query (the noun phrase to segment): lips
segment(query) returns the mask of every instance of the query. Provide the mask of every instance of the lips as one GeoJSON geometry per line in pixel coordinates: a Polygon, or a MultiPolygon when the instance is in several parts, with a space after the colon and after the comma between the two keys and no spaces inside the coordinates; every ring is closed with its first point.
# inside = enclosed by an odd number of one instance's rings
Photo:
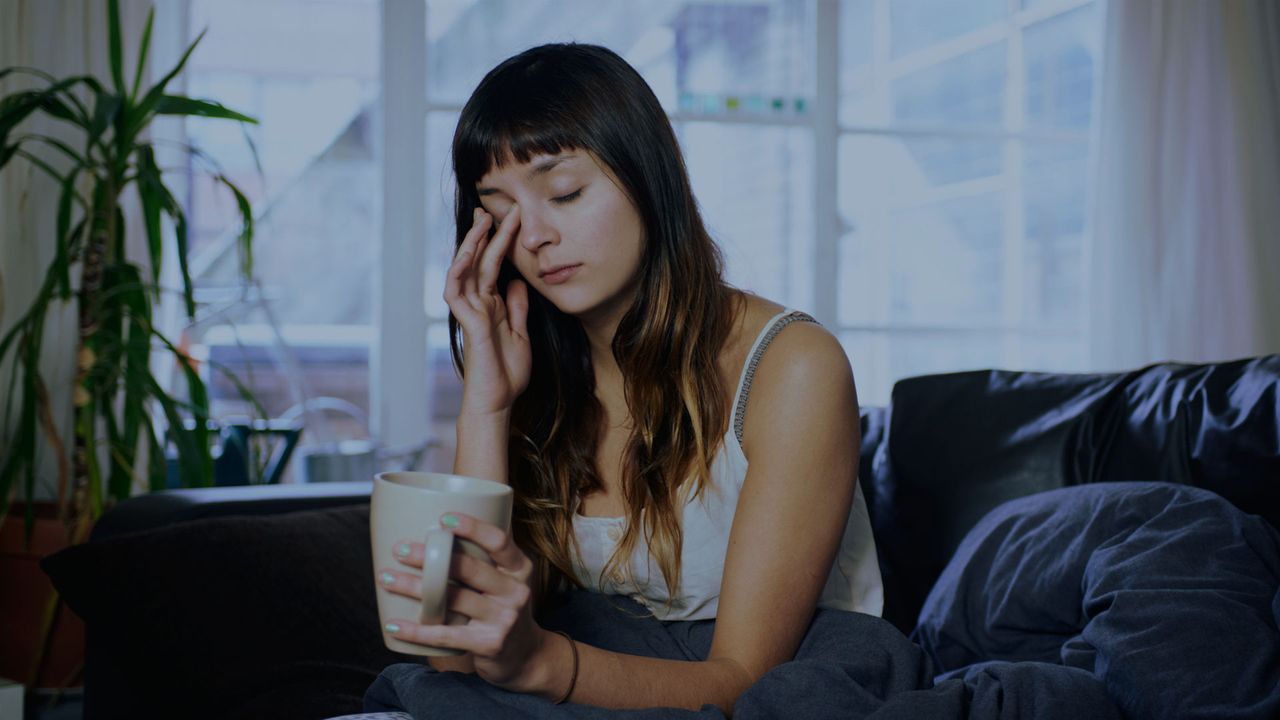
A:
{"type": "Polygon", "coordinates": [[[581,264],[568,264],[562,265],[554,266],[540,272],[539,277],[546,283],[552,285],[560,284],[570,279],[577,271],[581,266],[581,264]]]}

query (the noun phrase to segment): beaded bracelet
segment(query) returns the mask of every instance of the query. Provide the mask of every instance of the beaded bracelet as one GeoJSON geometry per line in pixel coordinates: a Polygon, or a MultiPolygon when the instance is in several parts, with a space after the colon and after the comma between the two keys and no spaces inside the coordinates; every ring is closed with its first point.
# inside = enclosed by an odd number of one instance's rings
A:
{"type": "Polygon", "coordinates": [[[554,703],[558,705],[562,704],[568,700],[576,686],[576,682],[579,670],[579,657],[576,643],[566,632],[560,631],[555,631],[555,633],[564,636],[570,643],[573,657],[571,678],[567,691],[554,703]]]}

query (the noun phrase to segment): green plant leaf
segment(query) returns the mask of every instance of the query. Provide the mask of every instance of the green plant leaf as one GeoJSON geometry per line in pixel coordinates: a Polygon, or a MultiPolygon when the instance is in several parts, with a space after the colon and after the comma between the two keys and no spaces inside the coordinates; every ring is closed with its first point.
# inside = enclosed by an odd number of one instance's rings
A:
{"type": "MultiPolygon", "coordinates": [[[[33,495],[35,483],[34,468],[35,452],[36,405],[35,370],[23,358],[15,363],[14,373],[18,375],[20,368],[23,381],[22,399],[17,426],[3,463],[0,467],[0,517],[7,515],[10,498],[13,494],[13,485],[21,475],[24,497],[30,499],[33,495]]],[[[28,517],[26,538],[28,544],[33,523],[28,517]]]]}
{"type": "MultiPolygon", "coordinates": [[[[121,271],[122,301],[127,309],[126,318],[126,335],[123,362],[124,366],[123,374],[125,390],[123,398],[123,440],[130,453],[130,468],[144,413],[145,385],[140,380],[139,375],[149,373],[149,368],[152,307],[137,266],[127,264],[121,271]]],[[[120,495],[113,494],[119,501],[127,498],[130,487],[126,486],[120,495]]]]}
{"type": "Polygon", "coordinates": [[[168,467],[166,449],[166,445],[158,440],[154,427],[149,414],[144,414],[144,425],[148,439],[148,448],[150,453],[149,464],[149,491],[156,492],[166,489],[167,483],[168,467]]]}
{"type": "Polygon", "coordinates": [[[103,407],[101,414],[107,434],[106,443],[108,450],[108,469],[106,487],[106,496],[118,501],[128,498],[132,478],[129,470],[133,465],[134,447],[129,445],[125,441],[114,412],[108,407],[103,407]]]}
{"type": "MultiPolygon", "coordinates": [[[[204,449],[202,455],[196,459],[199,463],[199,475],[201,486],[212,484],[213,478],[213,469],[212,460],[209,450],[209,432],[208,428],[209,412],[208,392],[205,384],[187,358],[174,344],[153,326],[147,320],[146,324],[150,332],[150,336],[159,340],[173,355],[186,380],[190,402],[183,404],[193,414],[194,428],[184,431],[190,433],[191,442],[204,449]]],[[[173,405],[176,410],[179,403],[166,394],[163,401],[173,405]]],[[[148,376],[153,396],[158,387],[153,378],[148,376]]],[[[195,460],[189,463],[183,462],[188,472],[196,466],[195,460]]],[[[183,486],[191,486],[184,478],[183,486]]],[[[180,456],[183,449],[179,446],[180,456]]]]}
{"type": "Polygon", "coordinates": [[[77,167],[68,174],[62,185],[57,214],[57,226],[55,240],[55,259],[50,271],[56,273],[60,299],[69,300],[71,296],[69,249],[70,239],[69,235],[72,205],[72,198],[77,195],[75,184],[81,169],[77,167]]]}
{"type": "MultiPolygon", "coordinates": [[[[82,218],[72,230],[68,238],[68,254],[74,258],[78,256],[80,249],[80,241],[83,236],[86,225],[86,219],[82,218]]],[[[77,198],[79,202],[84,203],[83,199],[77,198]]]]}
{"type": "Polygon", "coordinates": [[[195,307],[193,287],[190,275],[188,253],[188,231],[186,219],[181,207],[162,181],[159,168],[155,164],[153,154],[148,153],[139,164],[139,178],[140,184],[145,182],[153,197],[158,200],[161,208],[175,222],[175,233],[176,249],[183,289],[184,302],[188,318],[195,318],[195,307]]]}
{"type": "Polygon", "coordinates": [[[161,215],[164,202],[161,172],[155,161],[154,152],[150,145],[142,145],[136,149],[138,174],[137,191],[142,209],[145,228],[148,240],[153,283],[158,286],[163,257],[161,215]]]}
{"type": "Polygon", "coordinates": [[[153,5],[149,10],[141,41],[136,70],[134,79],[133,88],[129,96],[131,101],[136,100],[141,84],[142,78],[148,57],[150,41],[152,32],[155,10],[153,5]]]}
{"type": "MultiPolygon", "coordinates": [[[[187,428],[178,410],[176,401],[160,387],[153,376],[148,375],[145,380],[149,386],[151,396],[159,402],[169,422],[169,432],[173,437],[178,451],[182,485],[186,487],[204,487],[211,486],[213,482],[212,460],[208,443],[209,433],[207,423],[207,414],[203,415],[196,414],[192,428],[187,428]]],[[[189,385],[194,372],[188,366],[183,369],[187,373],[189,385]]]]}
{"type": "Polygon", "coordinates": [[[186,218],[180,207],[174,202],[168,213],[175,223],[176,252],[178,257],[183,290],[184,303],[188,318],[194,319],[196,313],[193,288],[188,259],[188,231],[186,218]]]}
{"type": "Polygon", "coordinates": [[[244,123],[258,124],[257,119],[237,112],[213,101],[195,99],[183,96],[171,95],[162,95],[155,107],[155,114],[162,115],[197,116],[234,120],[244,123]]]}
{"type": "Polygon", "coordinates": [[[56,95],[50,95],[42,100],[39,107],[52,117],[76,124],[80,124],[82,117],[74,111],[60,98],[56,95]]]}
{"type": "Polygon", "coordinates": [[[234,385],[241,400],[250,404],[258,415],[264,419],[268,417],[267,411],[248,386],[226,365],[209,359],[205,361],[211,369],[219,372],[234,385]]]}
{"type": "Polygon", "coordinates": [[[239,188],[228,178],[224,175],[219,174],[216,179],[231,191],[237,203],[241,218],[241,230],[237,240],[241,263],[241,274],[246,279],[252,279],[254,261],[253,253],[254,220],[251,206],[247,198],[239,188]]]}
{"type": "MultiPolygon", "coordinates": [[[[0,142],[6,140],[9,132],[27,117],[38,109],[44,109],[47,100],[51,98],[56,100],[59,93],[78,83],[81,78],[69,78],[58,82],[42,90],[30,90],[17,92],[0,99],[0,142]]],[[[62,108],[66,107],[59,102],[53,107],[62,108]]]]}
{"type": "Polygon", "coordinates": [[[38,157],[20,148],[16,150],[15,155],[22,157],[47,174],[59,183],[63,181],[63,175],[53,168],[47,163],[38,157]]]}
{"type": "Polygon", "coordinates": [[[48,136],[33,134],[29,134],[20,136],[14,140],[19,143],[26,142],[39,142],[54,148],[58,150],[74,162],[77,168],[81,168],[85,167],[89,164],[83,156],[76,150],[60,140],[48,136]]]}
{"type": "Polygon", "coordinates": [[[114,245],[113,249],[114,253],[113,259],[118,263],[126,263],[125,249],[126,245],[126,228],[125,219],[122,207],[117,199],[115,210],[115,219],[114,232],[112,236],[114,245]]]}
{"type": "Polygon", "coordinates": [[[131,108],[125,124],[129,129],[128,136],[136,135],[136,129],[146,124],[147,120],[154,111],[156,106],[164,95],[168,83],[180,72],[195,49],[207,31],[203,30],[188,48],[175,66],[162,79],[149,89],[141,102],[131,108]]]}
{"type": "Polygon", "coordinates": [[[16,143],[12,145],[0,145],[0,168],[3,168],[15,155],[19,147],[16,143]]]}
{"type": "Polygon", "coordinates": [[[97,96],[93,118],[88,130],[90,144],[96,143],[108,127],[116,120],[116,116],[122,106],[122,98],[118,94],[102,93],[97,96]]]}
{"type": "Polygon", "coordinates": [[[127,87],[124,82],[123,69],[123,61],[122,36],[118,0],[108,0],[109,50],[109,58],[112,76],[117,93],[123,95],[128,91],[127,87]]]}

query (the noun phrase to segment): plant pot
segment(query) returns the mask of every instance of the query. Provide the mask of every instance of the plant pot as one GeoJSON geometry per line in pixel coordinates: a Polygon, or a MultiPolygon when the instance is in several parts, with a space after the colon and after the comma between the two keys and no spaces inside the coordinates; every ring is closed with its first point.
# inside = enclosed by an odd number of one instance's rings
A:
{"type": "Polygon", "coordinates": [[[47,640],[41,635],[45,616],[56,596],[51,582],[39,566],[41,559],[66,547],[69,543],[68,531],[58,518],[54,503],[34,503],[36,518],[29,547],[24,547],[25,505],[14,502],[0,530],[0,639],[0,676],[19,682],[30,688],[54,688],[77,687],[83,684],[85,633],[84,622],[63,603],[58,603],[51,636],[47,640]],[[38,662],[42,647],[46,648],[43,659],[38,662]]]}

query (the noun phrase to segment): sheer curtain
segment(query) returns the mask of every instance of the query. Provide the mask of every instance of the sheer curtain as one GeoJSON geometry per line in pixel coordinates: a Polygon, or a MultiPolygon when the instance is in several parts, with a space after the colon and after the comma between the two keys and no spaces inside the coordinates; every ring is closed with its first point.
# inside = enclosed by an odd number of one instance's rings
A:
{"type": "MultiPolygon", "coordinates": [[[[37,68],[60,78],[87,73],[109,80],[106,3],[77,0],[0,0],[0,67],[24,66],[37,68]]],[[[22,158],[15,158],[0,173],[0,336],[8,332],[27,309],[45,276],[45,271],[53,259],[59,189],[57,183],[22,158]]],[[[71,399],[78,338],[75,300],[50,311],[40,366],[54,406],[54,422],[68,447],[73,414],[71,399]]],[[[127,69],[136,67],[136,54],[150,2],[143,0],[123,0],[120,4],[124,55],[127,69]]],[[[65,139],[78,148],[84,139],[65,131],[62,123],[40,116],[23,122],[9,137],[35,132],[65,139]]],[[[42,444],[37,470],[37,482],[48,494],[56,494],[56,461],[51,450],[42,444]]],[[[28,75],[10,74],[0,81],[0,97],[21,90],[45,87],[45,83],[28,75]]],[[[7,395],[10,361],[0,368],[0,423],[7,395]]],[[[62,170],[62,156],[55,153],[37,152],[62,170]]],[[[7,444],[9,430],[0,426],[0,446],[7,444]]],[[[136,214],[127,220],[131,227],[139,227],[136,214]]],[[[130,248],[130,256],[137,256],[137,249],[130,248]]],[[[128,203],[124,210],[137,213],[128,203]]],[[[73,287],[79,283],[73,272],[73,287]]]]}
{"type": "Polygon", "coordinates": [[[1157,361],[1207,362],[1280,352],[1280,126],[1280,5],[1269,0],[1111,0],[1106,15],[1092,218],[1090,317],[1091,363],[1098,370],[1126,369],[1157,361]]]}

